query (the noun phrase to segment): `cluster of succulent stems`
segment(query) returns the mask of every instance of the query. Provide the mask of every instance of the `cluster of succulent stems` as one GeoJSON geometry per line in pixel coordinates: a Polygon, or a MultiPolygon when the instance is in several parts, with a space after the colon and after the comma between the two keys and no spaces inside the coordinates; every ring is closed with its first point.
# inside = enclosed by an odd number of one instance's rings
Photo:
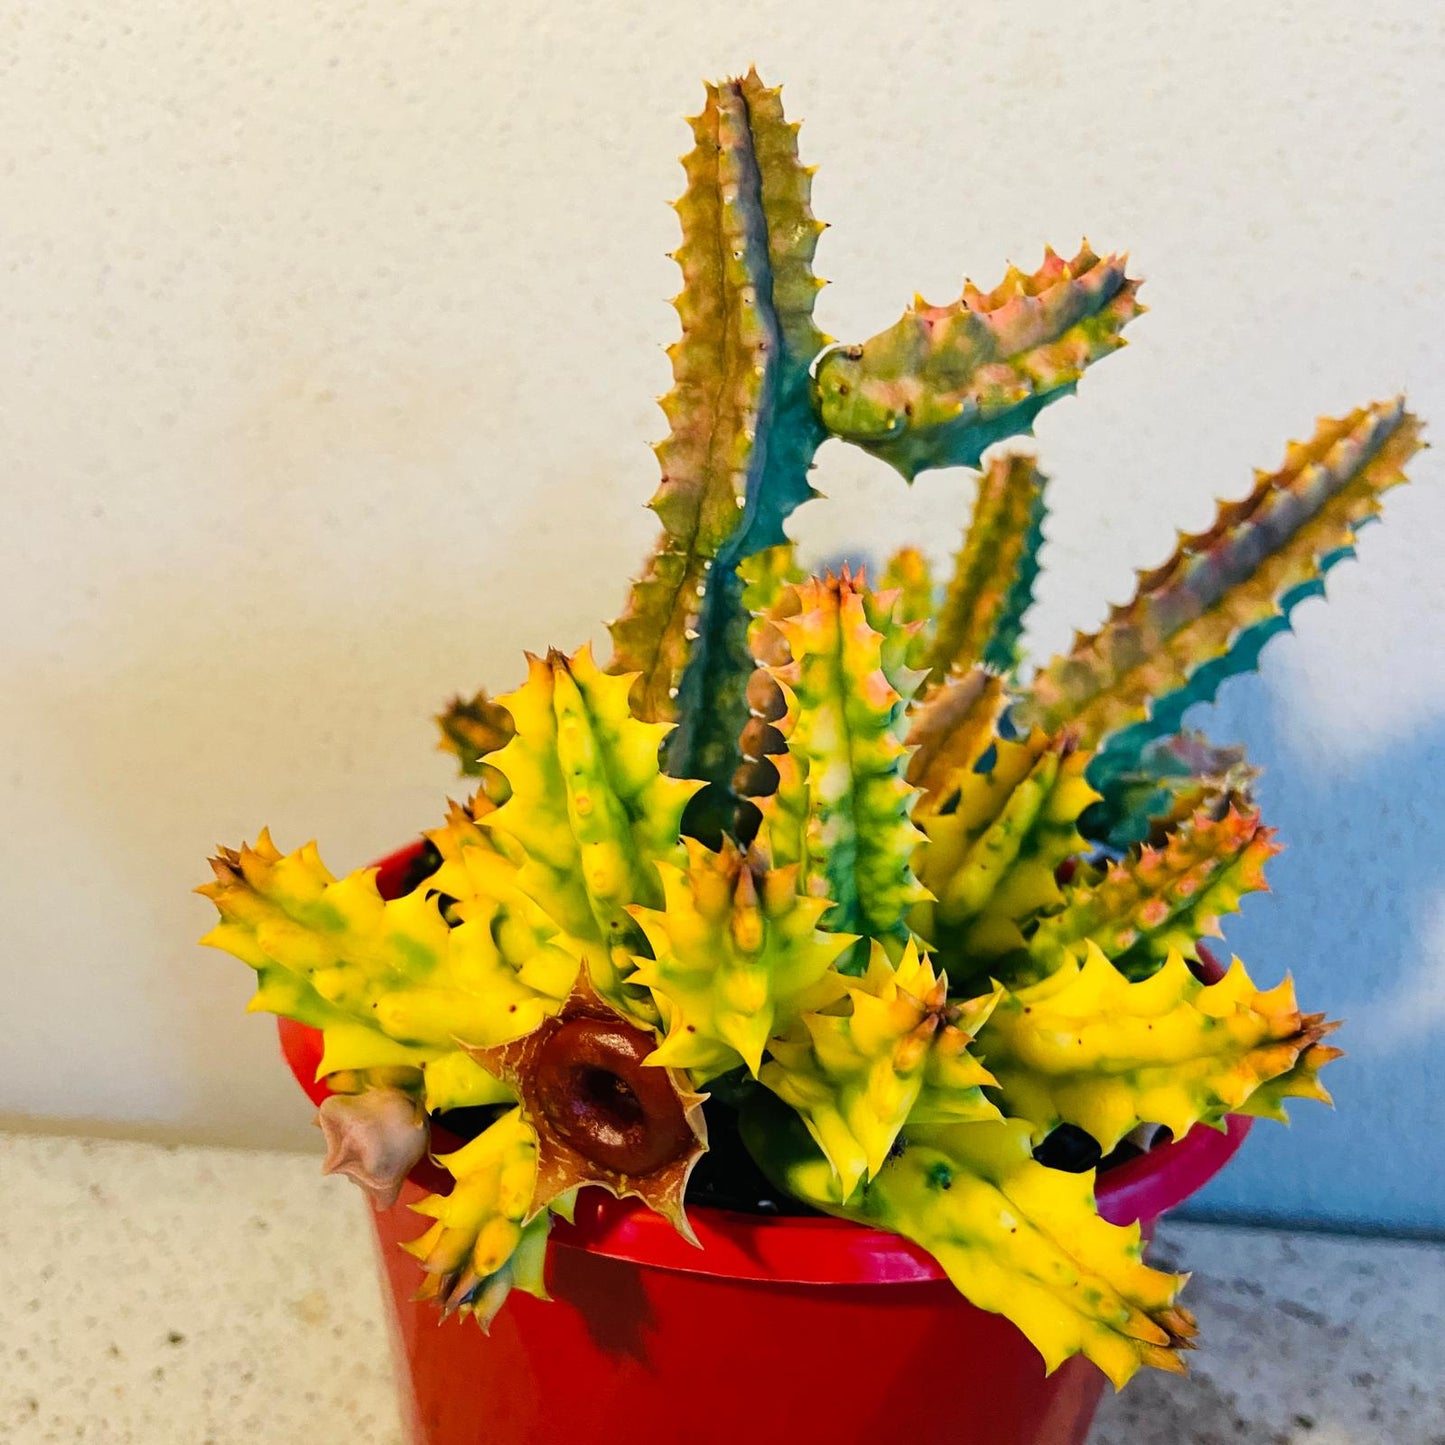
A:
{"type": "Polygon", "coordinates": [[[427,862],[397,896],[382,896],[374,868],[334,877],[311,845],[285,855],[267,837],[214,859],[215,943],[257,970],[256,1006],[320,1030],[329,1162],[390,1206],[448,1118],[482,1118],[472,1138],[437,1157],[454,1186],[411,1203],[431,1224],[413,1245],[423,1295],[488,1324],[513,1288],[544,1294],[547,1232],[585,1186],[639,1199],[688,1234],[688,1182],[714,1126],[734,1127],[771,1188],[809,1207],[904,1235],[931,1252],[965,1296],[1016,1321],[1050,1366],[1082,1353],[1120,1384],[1142,1365],[1176,1370],[1194,1331],[1175,1274],[1145,1264],[1138,1232],[1098,1217],[1091,1172],[1050,1167],[1045,1140],[1081,1130],[1106,1154],[1147,1124],[1182,1134],[1241,1113],[1283,1118],[1286,1098],[1328,1099],[1319,1079],[1333,1025],[1299,1008],[1291,981],[1261,990],[1238,959],[1218,978],[1201,968],[1199,946],[1263,879],[1275,842],[1260,818],[1244,756],[1183,728],[1186,712],[1243,669],[1350,548],[1419,444],[1419,425],[1399,400],[1370,404],[1318,428],[1139,582],[1135,595],[1062,656],[1029,671],[1019,649],[1043,540],[1046,483],[1031,454],[1004,446],[1122,341],[1140,307],[1123,258],[1083,249],[936,307],[917,299],[894,325],[860,344],[838,346],[816,326],[812,184],[776,91],[752,75],[708,87],[678,207],[683,282],[654,509],[662,532],[616,623],[605,667],[586,648],[529,657],[527,681],[509,695],[456,701],[439,720],[476,793],[428,837],[427,862]],[[784,524],[811,497],[813,456],[829,437],[863,448],[911,481],[929,468],[974,468],[977,498],[948,578],[910,547],[878,569],[805,574],[784,524]]]}

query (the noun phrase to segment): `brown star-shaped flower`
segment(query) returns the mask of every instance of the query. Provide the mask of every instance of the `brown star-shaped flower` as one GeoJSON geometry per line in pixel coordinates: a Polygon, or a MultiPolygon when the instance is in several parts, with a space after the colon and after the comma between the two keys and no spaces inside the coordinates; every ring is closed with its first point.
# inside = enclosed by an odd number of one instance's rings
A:
{"type": "Polygon", "coordinates": [[[379,1211],[395,1204],[404,1180],[426,1151],[428,1136],[425,1114],[414,1097],[398,1088],[374,1087],[357,1094],[333,1094],[321,1103],[315,1121],[322,1130],[328,1145],[322,1173],[347,1175],[367,1193],[379,1211]]]}
{"type": "Polygon", "coordinates": [[[626,1018],[596,993],[583,966],[572,992],[559,1010],[527,1035],[496,1047],[476,1048],[457,1041],[481,1066],[516,1090],[525,1120],[534,1128],[538,1139],[537,1180],[528,1219],[565,1191],[595,1184],[620,1197],[637,1197],[672,1223],[685,1238],[697,1242],[684,1211],[685,1184],[708,1144],[701,1106],[705,1096],[692,1091],[683,1072],[643,1064],[658,1045],[655,1036],[626,1018]]]}

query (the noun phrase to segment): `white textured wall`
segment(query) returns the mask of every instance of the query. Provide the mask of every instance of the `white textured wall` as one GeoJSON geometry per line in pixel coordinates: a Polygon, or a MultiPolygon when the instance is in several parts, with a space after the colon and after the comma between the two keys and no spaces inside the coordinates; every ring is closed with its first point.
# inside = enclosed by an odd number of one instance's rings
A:
{"type": "MultiPolygon", "coordinates": [[[[1175,523],[1195,525],[1316,416],[1401,387],[1444,421],[1445,18],[1423,3],[882,4],[428,3],[394,0],[104,5],[20,0],[0,21],[0,452],[5,470],[0,756],[4,806],[0,1112],[231,1139],[307,1142],[304,1111],[274,1065],[268,1025],[241,1015],[250,975],[192,944],[210,910],[189,895],[209,847],[271,824],[283,845],[318,834],[334,868],[362,863],[432,821],[452,775],[433,747],[428,714],[452,689],[517,681],[521,649],[597,635],[653,531],[646,512],[672,314],[675,166],[703,77],[757,65],[783,81],[818,176],[825,328],[852,337],[889,323],[915,288],[938,300],[1052,244],[1131,248],[1152,309],[1131,340],[1040,426],[1056,509],[1033,642],[1052,650],[1169,548],[1175,523]]],[[[1418,1097],[1445,1014],[1445,839],[1437,817],[1445,700],[1440,467],[1428,457],[1356,564],[1269,654],[1267,682],[1235,687],[1233,713],[1295,787],[1297,886],[1246,915],[1273,911],[1265,977],[1293,965],[1325,1000],[1359,1015],[1357,1080],[1404,1131],[1442,1128],[1418,1097]],[[1384,960],[1373,927],[1342,936],[1317,920],[1363,879],[1394,935],[1384,960]],[[1348,818],[1306,814],[1317,776],[1348,818]]],[[[831,446],[819,479],[836,500],[801,513],[796,530],[816,550],[923,535],[944,551],[968,498],[962,473],[929,474],[910,493],[883,467],[831,446]]],[[[1347,1107],[1308,1150],[1361,1164],[1355,1193],[1298,1206],[1406,1218],[1428,1207],[1381,1194],[1367,1115],[1347,1107]]],[[[1225,1204],[1254,1209],[1297,1198],[1261,1182],[1225,1204]]]]}

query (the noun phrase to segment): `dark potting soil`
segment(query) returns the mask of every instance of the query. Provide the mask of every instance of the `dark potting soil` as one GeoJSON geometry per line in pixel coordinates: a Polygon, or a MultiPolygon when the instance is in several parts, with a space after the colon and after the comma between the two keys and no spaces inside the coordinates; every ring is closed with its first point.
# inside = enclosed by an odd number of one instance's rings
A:
{"type": "Polygon", "coordinates": [[[821,1212],[781,1192],[768,1181],[742,1142],[739,1130],[737,1109],[722,1101],[710,1099],[702,1106],[708,1130],[708,1150],[697,1163],[688,1183],[687,1202],[756,1215],[782,1217],[818,1216],[821,1212]]]}

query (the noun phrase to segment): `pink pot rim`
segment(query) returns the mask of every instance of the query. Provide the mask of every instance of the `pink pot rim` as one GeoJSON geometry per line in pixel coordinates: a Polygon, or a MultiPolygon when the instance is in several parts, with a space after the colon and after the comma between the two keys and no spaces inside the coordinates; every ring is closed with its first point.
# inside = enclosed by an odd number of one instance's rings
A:
{"type": "MultiPolygon", "coordinates": [[[[866,1285],[943,1281],[948,1277],[928,1252],[897,1235],[829,1217],[772,1217],[739,1213],[707,1205],[692,1205],[687,1212],[701,1248],[683,1239],[669,1223],[636,1199],[618,1200],[597,1187],[581,1192],[573,1224],[555,1221],[550,1241],[556,1245],[639,1265],[718,1278],[787,1284],[866,1285]]],[[[1188,1134],[1098,1176],[1096,1188],[1100,1214],[1114,1224],[1151,1223],[1203,1187],[1237,1153],[1254,1120],[1230,1115],[1221,1129],[1198,1124],[1188,1134]]],[[[322,1053],[321,1033],[292,1019],[277,1018],[282,1055],[304,1092],[318,1105],[330,1092],[316,1076],[322,1053]]],[[[388,857],[378,867],[378,887],[388,896],[423,845],[419,842],[388,857]]],[[[413,1183],[428,1191],[447,1188],[449,1176],[427,1159],[410,1176],[413,1183]]],[[[1224,971],[1208,951],[1200,949],[1207,969],[1221,978],[1224,971]]],[[[452,1145],[434,1137],[441,1153],[452,1145]]]]}

